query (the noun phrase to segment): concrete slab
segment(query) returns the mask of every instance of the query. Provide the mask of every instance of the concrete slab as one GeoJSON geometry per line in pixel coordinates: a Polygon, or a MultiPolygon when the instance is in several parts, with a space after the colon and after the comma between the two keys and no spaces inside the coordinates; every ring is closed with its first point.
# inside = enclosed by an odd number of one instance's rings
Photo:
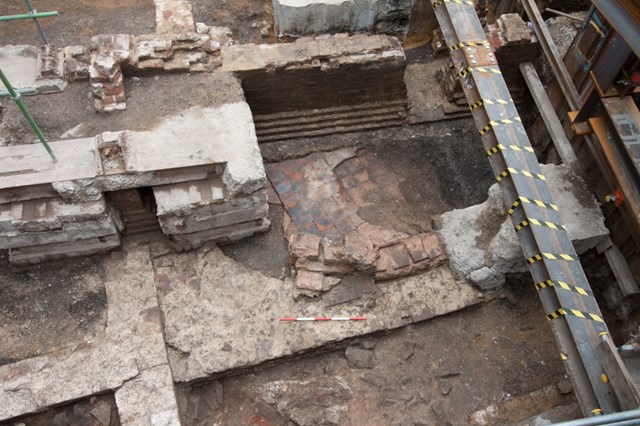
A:
{"type": "MultiPolygon", "coordinates": [[[[37,64],[38,48],[34,46],[22,45],[9,45],[0,47],[0,67],[13,87],[16,89],[36,89],[37,64]]],[[[5,86],[0,86],[0,91],[6,91],[5,86]]]]}
{"type": "MultiPolygon", "coordinates": [[[[507,215],[507,208],[504,204],[498,184],[494,184],[490,189],[488,199],[482,204],[445,213],[435,220],[452,268],[456,275],[470,280],[484,289],[499,287],[504,284],[505,274],[526,272],[528,268],[513,225],[507,215]]],[[[599,203],[588,190],[584,181],[564,166],[548,165],[541,165],[542,172],[546,178],[552,198],[558,206],[561,221],[566,227],[577,253],[581,254],[593,248],[609,235],[599,203]]]]}
{"type": "Polygon", "coordinates": [[[0,188],[11,188],[22,187],[61,181],[92,178],[100,173],[99,161],[95,145],[95,138],[83,138],[70,140],[54,141],[50,143],[52,149],[58,158],[58,162],[54,162],[41,144],[31,144],[0,147],[0,168],[3,172],[0,176],[0,188]]]}
{"type": "Polygon", "coordinates": [[[169,267],[156,266],[156,271],[161,307],[164,316],[165,334],[174,381],[186,382],[229,371],[251,367],[268,361],[300,353],[351,337],[400,326],[452,312],[477,303],[481,300],[481,294],[468,283],[455,280],[448,268],[442,267],[421,275],[378,284],[372,294],[336,305],[333,298],[325,303],[323,298],[295,300],[294,284],[290,279],[282,280],[267,277],[258,272],[244,267],[223,254],[218,248],[204,247],[196,253],[171,255],[164,258],[163,264],[173,264],[169,267]],[[367,321],[356,322],[306,323],[290,323],[277,321],[282,316],[367,316],[367,321]]]}
{"type": "Polygon", "coordinates": [[[244,193],[248,194],[262,188],[265,182],[265,174],[254,128],[251,111],[246,103],[238,102],[215,108],[194,107],[177,116],[165,121],[152,131],[144,132],[129,132],[124,149],[124,158],[126,170],[130,172],[139,172],[197,166],[204,164],[227,164],[223,173],[223,180],[228,191],[233,195],[244,193]],[[165,144],[177,141],[169,146],[165,145],[167,150],[157,149],[162,140],[165,144]]]}
{"type": "Polygon", "coordinates": [[[273,5],[275,25],[275,31],[278,36],[288,35],[297,36],[316,34],[350,32],[369,32],[381,29],[386,32],[404,34],[408,29],[408,24],[413,4],[413,0],[394,1],[380,0],[274,0],[273,5]]]}
{"type": "Polygon", "coordinates": [[[122,387],[122,391],[118,397],[122,424],[178,424],[169,422],[150,423],[148,417],[141,416],[140,412],[150,417],[171,418],[170,413],[177,406],[165,389],[170,380],[162,333],[151,264],[147,248],[131,246],[126,248],[125,255],[111,255],[112,267],[107,270],[106,288],[108,301],[107,326],[103,334],[91,341],[86,341],[62,350],[0,367],[0,421],[48,407],[122,387]],[[155,388],[159,392],[150,399],[148,391],[155,388]]]}

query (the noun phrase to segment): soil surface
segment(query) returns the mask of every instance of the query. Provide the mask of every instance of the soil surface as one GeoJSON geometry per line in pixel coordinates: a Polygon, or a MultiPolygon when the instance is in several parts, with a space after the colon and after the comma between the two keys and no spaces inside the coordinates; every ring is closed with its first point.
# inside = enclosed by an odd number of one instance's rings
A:
{"type": "MultiPolygon", "coordinates": [[[[405,327],[387,334],[356,339],[348,347],[304,359],[296,360],[252,374],[224,379],[212,383],[183,388],[188,404],[183,404],[182,415],[188,425],[294,425],[328,424],[384,426],[393,425],[467,425],[469,414],[497,402],[534,391],[548,385],[556,384],[564,378],[564,370],[535,290],[525,277],[513,282],[498,299],[456,314],[405,327]],[[330,423],[329,418],[338,418],[338,423],[330,423]]],[[[294,333],[296,324],[288,324],[294,333]]],[[[329,322],[317,327],[331,327],[329,322]]]]}
{"type": "Polygon", "coordinates": [[[239,44],[252,43],[256,44],[275,43],[275,37],[273,21],[272,0],[191,0],[195,21],[204,23],[210,26],[218,26],[229,27],[233,33],[232,37],[239,44]]]}
{"type": "MultiPolygon", "coordinates": [[[[58,47],[62,47],[70,45],[83,45],[88,46],[92,36],[100,34],[127,34],[136,35],[147,34],[155,32],[155,5],[153,0],[114,0],[106,1],[84,0],[32,0],[33,7],[39,12],[59,11],[60,15],[56,17],[38,19],[51,45],[58,47]]],[[[2,45],[42,45],[41,39],[34,23],[30,20],[17,20],[13,21],[0,22],[0,38],[2,45]]],[[[0,15],[7,15],[24,14],[28,12],[23,1],[2,1],[0,5],[0,15]]]]}
{"type": "Polygon", "coordinates": [[[105,395],[99,395],[83,400],[51,409],[41,413],[23,417],[4,422],[0,422],[0,426],[14,426],[18,425],[33,426],[120,426],[121,423],[118,414],[113,393],[105,395]]]}
{"type": "Polygon", "coordinates": [[[0,340],[0,365],[8,364],[26,358],[66,348],[85,339],[89,340],[106,327],[106,296],[104,284],[106,266],[102,257],[98,256],[51,262],[25,267],[17,267],[10,264],[4,251],[0,256],[0,340]]]}
{"type": "MultiPolygon", "coordinates": [[[[23,102],[49,141],[53,141],[61,138],[65,132],[74,129],[64,138],[92,137],[102,132],[123,130],[142,131],[153,128],[163,120],[193,106],[215,107],[224,103],[244,101],[240,83],[232,76],[220,73],[204,73],[200,74],[165,74],[161,76],[133,76],[125,79],[125,92],[127,96],[127,110],[108,113],[97,113],[94,108],[92,95],[88,81],[71,84],[62,92],[47,95],[25,96],[23,102]]],[[[0,145],[17,144],[38,140],[19,109],[7,98],[0,98],[0,106],[5,107],[0,112],[0,145]]]]}

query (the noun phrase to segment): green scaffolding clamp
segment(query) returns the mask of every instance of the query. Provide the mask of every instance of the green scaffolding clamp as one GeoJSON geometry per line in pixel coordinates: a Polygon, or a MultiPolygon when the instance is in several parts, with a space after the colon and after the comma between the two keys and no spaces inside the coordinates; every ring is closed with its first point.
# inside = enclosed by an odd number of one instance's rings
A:
{"type": "Polygon", "coordinates": [[[10,83],[1,69],[0,70],[0,79],[6,88],[9,94],[18,106],[49,154],[55,163],[57,159],[50,146],[48,142],[33,118],[24,105],[20,94],[16,92],[16,91],[10,83]]]}

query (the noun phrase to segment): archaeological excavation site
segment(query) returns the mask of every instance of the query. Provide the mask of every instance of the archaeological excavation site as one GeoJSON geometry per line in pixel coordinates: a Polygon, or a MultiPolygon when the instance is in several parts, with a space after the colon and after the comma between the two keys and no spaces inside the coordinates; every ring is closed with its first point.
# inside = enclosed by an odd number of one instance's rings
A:
{"type": "Polygon", "coordinates": [[[0,8],[0,426],[543,426],[640,425],[640,0],[2,0],[0,8]]]}

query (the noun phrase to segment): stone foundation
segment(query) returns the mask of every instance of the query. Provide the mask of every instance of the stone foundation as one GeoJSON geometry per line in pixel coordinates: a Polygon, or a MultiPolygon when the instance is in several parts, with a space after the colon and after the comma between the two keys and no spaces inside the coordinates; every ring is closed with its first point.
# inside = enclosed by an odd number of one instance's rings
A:
{"type": "MultiPolygon", "coordinates": [[[[103,198],[103,193],[150,187],[156,196],[157,216],[162,231],[175,239],[177,249],[189,249],[211,240],[235,240],[266,229],[270,223],[266,219],[268,207],[264,186],[266,179],[249,108],[243,101],[209,108],[194,107],[174,117],[169,117],[149,131],[106,132],[95,137],[50,142],[59,160],[54,164],[40,144],[0,147],[0,169],[6,172],[0,177],[0,249],[9,249],[11,262],[34,262],[66,256],[77,256],[101,252],[120,246],[119,232],[125,228],[116,207],[103,198]]],[[[231,77],[221,82],[231,87],[239,84],[231,77]]],[[[123,197],[108,197],[117,200],[123,197]]]]}
{"type": "Polygon", "coordinates": [[[196,247],[206,241],[219,240],[235,240],[245,233],[251,234],[259,230],[266,229],[269,224],[267,220],[263,221],[268,212],[267,198],[265,190],[259,190],[248,196],[235,198],[230,198],[220,177],[204,180],[187,182],[178,184],[159,186],[153,188],[157,206],[157,215],[163,232],[174,237],[185,246],[196,247]]]}
{"type": "Polygon", "coordinates": [[[414,0],[403,0],[397,1],[385,0],[273,0],[275,31],[278,36],[300,36],[329,33],[352,32],[365,32],[382,33],[405,36],[407,32],[414,0]]]}
{"type": "Polygon", "coordinates": [[[253,113],[259,142],[264,142],[401,125],[405,120],[406,88],[404,77],[406,59],[399,41],[392,36],[340,35],[298,39],[295,43],[264,45],[235,45],[222,48],[223,63],[221,70],[233,73],[241,79],[247,100],[253,113]]]}
{"type": "Polygon", "coordinates": [[[10,249],[10,260],[15,263],[36,262],[46,259],[89,254],[107,250],[120,245],[119,231],[124,227],[116,212],[111,209],[102,198],[98,201],[72,204],[65,203],[59,196],[58,198],[40,199],[4,204],[0,204],[0,247],[10,249]]]}
{"type": "MultiPolygon", "coordinates": [[[[469,280],[483,289],[491,289],[504,285],[506,274],[527,272],[528,268],[513,225],[506,211],[512,206],[504,206],[498,183],[490,187],[488,199],[482,204],[448,212],[435,219],[453,271],[458,276],[469,280]]],[[[584,181],[564,166],[541,165],[542,172],[546,178],[552,198],[557,204],[560,217],[578,254],[582,254],[595,247],[609,236],[599,204],[587,189],[584,181]]]]}

